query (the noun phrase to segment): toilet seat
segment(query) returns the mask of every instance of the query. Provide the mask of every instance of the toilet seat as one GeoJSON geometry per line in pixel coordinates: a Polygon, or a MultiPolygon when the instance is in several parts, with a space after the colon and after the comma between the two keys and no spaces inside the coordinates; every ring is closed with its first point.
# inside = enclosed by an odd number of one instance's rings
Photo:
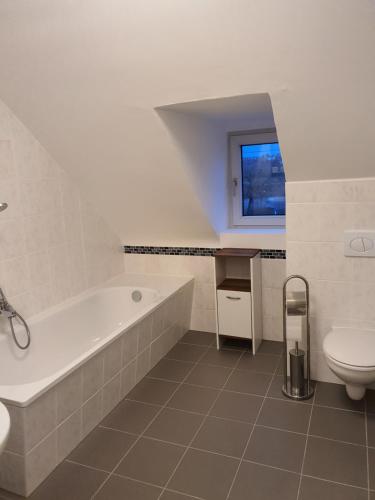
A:
{"type": "Polygon", "coordinates": [[[375,330],[344,327],[334,327],[327,335],[323,342],[323,349],[326,355],[334,361],[345,366],[350,369],[351,366],[353,369],[366,370],[375,369],[375,330]]]}

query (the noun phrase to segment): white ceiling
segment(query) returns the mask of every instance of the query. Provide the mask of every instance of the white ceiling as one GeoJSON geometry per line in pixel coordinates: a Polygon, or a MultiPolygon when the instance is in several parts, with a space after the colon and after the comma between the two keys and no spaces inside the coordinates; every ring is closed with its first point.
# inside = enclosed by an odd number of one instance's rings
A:
{"type": "MultiPolygon", "coordinates": [[[[196,186],[199,175],[206,176],[205,163],[193,166],[154,109],[164,105],[255,94],[264,95],[251,99],[260,123],[264,117],[265,94],[270,96],[288,180],[363,177],[375,175],[375,56],[375,3],[366,0],[181,0],[0,0],[0,96],[76,181],[90,198],[100,203],[104,215],[123,240],[128,243],[213,244],[217,243],[217,230],[196,186]]],[[[204,104],[206,113],[217,119],[227,112],[227,104],[210,101],[204,104]]],[[[236,116],[243,110],[236,97],[230,106],[236,116]]],[[[193,113],[202,113],[201,104],[193,113]]]]}

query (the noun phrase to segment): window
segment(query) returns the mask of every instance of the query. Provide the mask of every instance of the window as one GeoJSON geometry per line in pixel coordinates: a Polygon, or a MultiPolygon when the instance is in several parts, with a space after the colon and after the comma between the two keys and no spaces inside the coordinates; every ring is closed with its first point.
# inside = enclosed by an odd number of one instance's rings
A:
{"type": "Polygon", "coordinates": [[[281,154],[276,134],[267,132],[242,135],[230,135],[230,160],[233,204],[232,213],[232,225],[263,226],[285,226],[285,177],[281,154]]]}

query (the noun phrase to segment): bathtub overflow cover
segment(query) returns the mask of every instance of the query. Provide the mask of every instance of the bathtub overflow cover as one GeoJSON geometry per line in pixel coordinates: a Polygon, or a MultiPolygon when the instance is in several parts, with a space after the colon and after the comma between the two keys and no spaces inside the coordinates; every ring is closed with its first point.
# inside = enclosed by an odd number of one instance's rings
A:
{"type": "Polygon", "coordinates": [[[135,302],[140,302],[142,298],[142,293],[138,290],[136,290],[132,292],[132,300],[135,302]]]}

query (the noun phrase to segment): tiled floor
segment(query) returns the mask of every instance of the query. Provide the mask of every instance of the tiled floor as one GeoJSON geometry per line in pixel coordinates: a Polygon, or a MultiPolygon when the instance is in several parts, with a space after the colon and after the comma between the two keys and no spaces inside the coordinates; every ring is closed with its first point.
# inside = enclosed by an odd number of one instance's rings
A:
{"type": "MultiPolygon", "coordinates": [[[[215,349],[213,335],[191,331],[163,359],[72,453],[29,498],[36,500],[176,500],[375,500],[375,391],[369,392],[365,402],[352,402],[346,396],[343,386],[318,382],[315,398],[305,402],[293,402],[283,397],[280,391],[282,380],[280,376],[281,345],[274,342],[264,342],[255,358],[243,346],[228,344],[222,352],[215,349]]],[[[0,499],[20,498],[0,491],[0,499]]]]}

